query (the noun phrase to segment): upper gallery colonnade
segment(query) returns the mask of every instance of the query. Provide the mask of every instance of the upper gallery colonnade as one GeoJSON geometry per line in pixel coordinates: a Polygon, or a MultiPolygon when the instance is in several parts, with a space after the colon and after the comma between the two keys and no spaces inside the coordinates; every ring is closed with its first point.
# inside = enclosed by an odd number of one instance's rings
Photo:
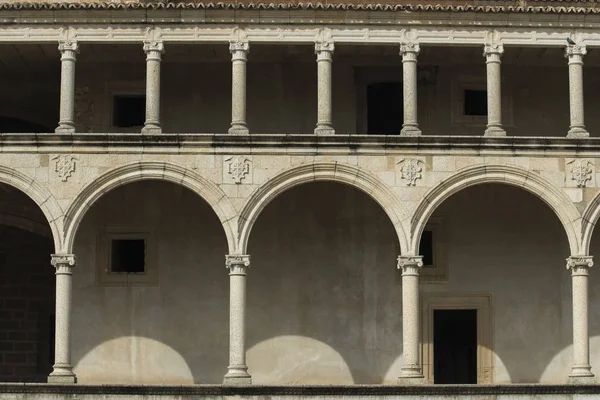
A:
{"type": "Polygon", "coordinates": [[[157,134],[162,133],[160,106],[161,66],[162,56],[168,49],[169,43],[221,43],[229,45],[232,63],[232,88],[231,123],[228,132],[232,134],[250,134],[252,129],[247,124],[247,60],[253,44],[311,44],[315,46],[317,66],[317,119],[314,131],[315,135],[331,135],[336,132],[332,120],[332,62],[336,44],[362,44],[397,45],[402,59],[403,91],[403,123],[400,136],[421,136],[417,111],[417,73],[418,57],[422,46],[481,46],[487,77],[487,124],[483,136],[506,136],[502,119],[502,56],[506,46],[535,47],[564,47],[568,66],[570,125],[565,127],[566,137],[577,138],[590,137],[585,127],[583,65],[587,49],[600,44],[600,35],[586,30],[575,31],[564,29],[531,31],[526,29],[472,29],[461,31],[449,28],[423,29],[409,27],[393,29],[369,28],[327,28],[299,27],[292,29],[273,26],[268,28],[227,26],[217,27],[167,27],[137,28],[68,26],[55,33],[53,28],[34,27],[0,29],[0,43],[36,43],[57,40],[61,54],[60,120],[56,133],[75,133],[75,108],[76,62],[79,48],[87,43],[139,43],[146,55],[146,116],[142,133],[157,134]],[[575,44],[566,43],[569,37],[575,44]]]}

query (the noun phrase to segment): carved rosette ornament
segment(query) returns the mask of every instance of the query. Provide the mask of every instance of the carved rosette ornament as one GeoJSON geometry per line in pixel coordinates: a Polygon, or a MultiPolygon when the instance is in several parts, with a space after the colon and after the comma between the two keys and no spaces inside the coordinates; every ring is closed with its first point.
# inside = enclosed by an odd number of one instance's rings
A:
{"type": "Polygon", "coordinates": [[[571,270],[572,275],[588,275],[588,271],[593,265],[593,256],[572,256],[566,259],[567,263],[566,268],[571,270]]]}
{"type": "Polygon", "coordinates": [[[226,268],[230,270],[229,275],[246,275],[248,269],[250,265],[250,255],[226,255],[226,268]]]}
{"type": "Polygon", "coordinates": [[[404,159],[398,162],[398,164],[401,165],[401,175],[402,179],[406,181],[407,186],[416,186],[416,181],[422,178],[423,168],[423,161],[418,159],[404,159]]]}
{"type": "Polygon", "coordinates": [[[71,155],[59,155],[51,159],[55,161],[55,171],[60,179],[65,182],[70,178],[72,174],[76,169],[76,162],[77,158],[71,155]]]}
{"type": "Polygon", "coordinates": [[[57,275],[72,275],[72,270],[75,265],[75,254],[51,254],[51,265],[55,267],[57,275]]]}
{"type": "Polygon", "coordinates": [[[413,275],[418,276],[418,272],[421,267],[423,267],[423,263],[422,256],[398,256],[397,261],[397,268],[402,271],[402,275],[413,275]]]}

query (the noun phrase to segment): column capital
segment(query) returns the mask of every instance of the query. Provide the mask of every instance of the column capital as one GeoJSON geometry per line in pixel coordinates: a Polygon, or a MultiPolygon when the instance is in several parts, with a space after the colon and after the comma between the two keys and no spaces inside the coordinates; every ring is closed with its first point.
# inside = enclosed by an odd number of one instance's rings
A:
{"type": "Polygon", "coordinates": [[[587,50],[585,45],[569,45],[565,47],[565,55],[564,53],[565,58],[568,58],[568,64],[583,64],[583,56],[587,55],[587,50]]]}
{"type": "Polygon", "coordinates": [[[160,41],[144,41],[143,48],[144,52],[147,54],[155,53],[164,54],[165,50],[164,46],[164,42],[160,41]]]}
{"type": "Polygon", "coordinates": [[[495,43],[493,44],[486,44],[484,45],[483,56],[487,58],[485,59],[489,62],[499,62],[502,55],[504,51],[503,45],[499,43],[495,43]]]}
{"type": "Polygon", "coordinates": [[[315,42],[315,54],[319,55],[323,52],[331,54],[330,55],[334,52],[335,46],[334,42],[331,40],[321,40],[323,41],[319,41],[315,42]]]}
{"type": "Polygon", "coordinates": [[[422,256],[418,255],[419,256],[406,256],[400,255],[397,259],[397,268],[402,271],[402,275],[418,275],[418,270],[423,267],[423,263],[422,256]]]}
{"type": "Polygon", "coordinates": [[[403,61],[416,61],[418,55],[420,51],[420,45],[416,42],[401,42],[400,45],[400,54],[403,58],[403,61]]]}
{"type": "Polygon", "coordinates": [[[73,254],[51,254],[51,265],[55,267],[57,276],[59,274],[72,274],[72,270],[75,266],[76,262],[75,255],[73,254]]]}
{"type": "Polygon", "coordinates": [[[61,54],[61,60],[66,60],[75,61],[76,56],[79,52],[79,47],[77,41],[60,41],[58,47],[58,49],[61,54]]]}
{"type": "Polygon", "coordinates": [[[571,256],[566,259],[567,263],[566,268],[571,270],[573,275],[588,275],[588,271],[593,265],[593,256],[571,256]]]}
{"type": "Polygon", "coordinates": [[[232,60],[238,60],[247,61],[247,55],[249,52],[249,42],[246,40],[234,40],[236,41],[231,41],[229,46],[229,50],[232,55],[232,60]]]}
{"type": "Polygon", "coordinates": [[[246,275],[248,269],[250,265],[250,255],[225,255],[226,263],[226,268],[230,270],[230,275],[246,275]]]}

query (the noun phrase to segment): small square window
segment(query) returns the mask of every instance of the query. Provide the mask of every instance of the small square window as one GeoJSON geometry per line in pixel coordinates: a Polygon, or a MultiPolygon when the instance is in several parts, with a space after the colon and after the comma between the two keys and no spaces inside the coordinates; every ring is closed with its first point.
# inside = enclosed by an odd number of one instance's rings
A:
{"type": "Polygon", "coordinates": [[[113,126],[123,128],[142,127],[145,121],[146,101],[146,97],[143,95],[115,95],[113,98],[113,126]]]}
{"type": "Polygon", "coordinates": [[[471,116],[487,116],[487,91],[483,90],[464,90],[464,115],[471,116]]]}
{"type": "Polygon", "coordinates": [[[144,239],[112,239],[111,244],[111,254],[110,273],[120,273],[137,274],[145,272],[145,249],[146,243],[144,239]]]}

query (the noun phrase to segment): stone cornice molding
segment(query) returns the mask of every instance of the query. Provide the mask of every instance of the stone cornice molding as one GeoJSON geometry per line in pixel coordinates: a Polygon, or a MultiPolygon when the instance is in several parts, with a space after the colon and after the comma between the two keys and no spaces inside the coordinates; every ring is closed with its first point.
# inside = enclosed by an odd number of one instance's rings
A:
{"type": "Polygon", "coordinates": [[[57,275],[72,275],[72,270],[75,266],[76,262],[74,254],[51,254],[51,265],[55,267],[57,275]]]}
{"type": "Polygon", "coordinates": [[[250,255],[226,255],[226,268],[229,269],[229,275],[247,275],[247,270],[250,266],[250,255]]]}
{"type": "Polygon", "coordinates": [[[405,276],[411,275],[414,276],[418,276],[419,272],[419,269],[423,267],[423,263],[422,256],[408,256],[400,255],[397,259],[397,268],[402,271],[402,275],[405,276]]]}
{"type": "Polygon", "coordinates": [[[566,268],[571,270],[573,276],[582,275],[588,275],[588,271],[593,265],[593,256],[571,256],[566,259],[567,263],[566,268]]]}

